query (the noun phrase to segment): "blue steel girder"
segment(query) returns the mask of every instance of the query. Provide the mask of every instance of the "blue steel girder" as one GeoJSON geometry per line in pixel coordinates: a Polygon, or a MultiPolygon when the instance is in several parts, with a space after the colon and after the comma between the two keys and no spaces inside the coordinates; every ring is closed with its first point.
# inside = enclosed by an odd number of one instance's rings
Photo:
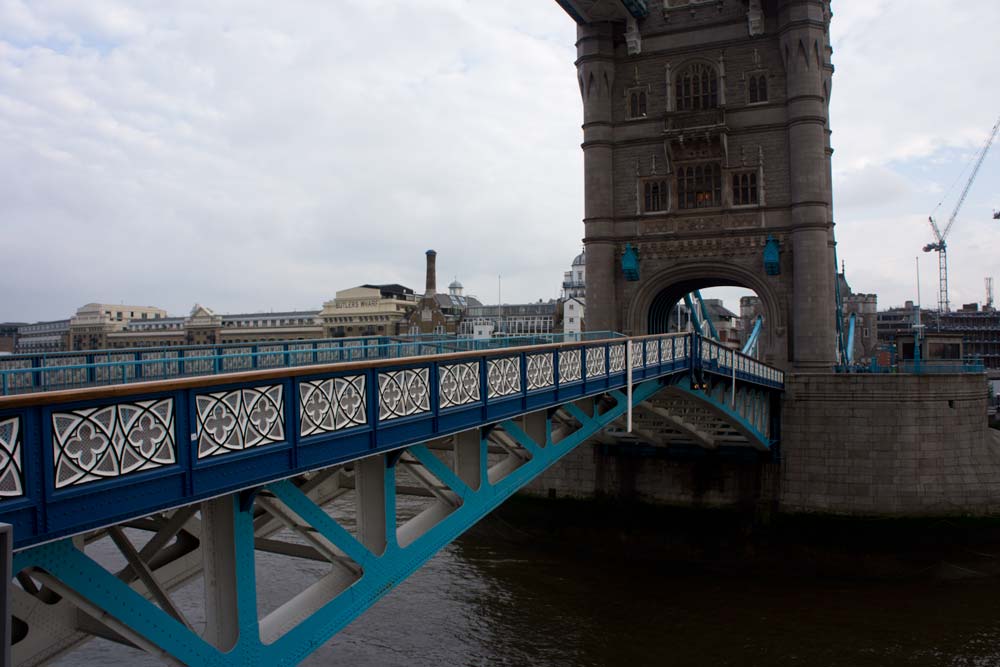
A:
{"type": "Polygon", "coordinates": [[[754,357],[758,356],[759,338],[763,325],[763,317],[758,315],[755,319],[753,328],[744,345],[740,352],[754,357]]]}
{"type": "MultiPolygon", "coordinates": [[[[65,538],[17,552],[13,571],[55,593],[90,619],[88,628],[101,627],[100,634],[133,644],[160,657],[190,665],[295,665],[334,635],[446,545],[565,454],[625,414],[629,400],[627,393],[613,388],[600,403],[589,398],[585,408],[572,403],[461,432],[452,438],[453,456],[449,465],[422,442],[391,453],[376,453],[353,463],[358,529],[355,535],[325,510],[315,493],[323,485],[299,479],[274,481],[253,490],[200,502],[202,555],[208,623],[204,633],[196,633],[161,600],[168,592],[155,595],[159,570],[154,571],[155,552],[129,561],[133,570],[148,570],[144,579],[135,580],[106,569],[83,550],[81,538],[65,538]],[[292,555],[328,560],[333,569],[284,604],[259,619],[254,561],[254,548],[279,549],[260,527],[275,520],[305,537],[312,546],[290,545],[292,555]],[[396,528],[397,469],[403,464],[415,470],[414,477],[425,482],[433,498],[432,505],[396,528]],[[490,466],[490,448],[500,431],[508,456],[490,466]],[[557,424],[553,418],[557,411],[563,414],[557,424]]],[[[14,618],[26,625],[29,639],[46,632],[45,607],[26,586],[15,589],[14,618]]],[[[667,378],[653,378],[634,385],[631,398],[633,406],[646,401],[668,386],[667,378]]],[[[14,644],[15,664],[33,664],[38,655],[26,654],[25,644],[14,644]]],[[[87,539],[99,539],[103,531],[98,531],[87,539]]],[[[191,511],[180,519],[194,521],[191,511]]],[[[169,533],[159,541],[167,546],[169,533]]]]}
{"type": "Polygon", "coordinates": [[[633,18],[638,19],[646,17],[649,11],[648,0],[618,0],[620,3],[616,10],[614,6],[615,0],[606,3],[601,0],[557,0],[558,4],[580,25],[593,21],[610,20],[622,20],[626,18],[625,12],[633,18]],[[595,14],[590,10],[595,9],[599,10],[595,14]]]}
{"type": "MultiPolygon", "coordinates": [[[[769,399],[765,392],[744,383],[737,382],[734,393],[731,380],[726,380],[717,376],[710,376],[706,378],[707,384],[700,385],[696,388],[692,387],[690,382],[683,380],[675,380],[667,391],[663,392],[663,398],[668,400],[677,397],[682,397],[695,401],[715,416],[714,425],[717,434],[721,428],[733,431],[743,438],[748,445],[760,450],[769,450],[772,445],[770,413],[772,407],[769,399]]],[[[717,447],[722,444],[727,444],[717,437],[710,446],[717,447]]]]}
{"type": "Polygon", "coordinates": [[[645,17],[648,13],[648,0],[622,0],[622,3],[633,17],[637,19],[645,17]]]}

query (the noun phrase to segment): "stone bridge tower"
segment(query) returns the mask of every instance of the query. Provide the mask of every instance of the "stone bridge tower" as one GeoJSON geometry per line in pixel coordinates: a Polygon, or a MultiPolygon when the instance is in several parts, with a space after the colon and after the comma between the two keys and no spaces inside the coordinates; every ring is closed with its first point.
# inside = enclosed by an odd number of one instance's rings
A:
{"type": "Polygon", "coordinates": [[[830,0],[557,0],[578,24],[578,77],[584,107],[585,227],[588,329],[617,330],[635,334],[665,332],[672,307],[691,289],[734,284],[754,290],[761,299],[766,320],[763,350],[766,361],[803,370],[827,368],[836,361],[835,271],[828,110],[832,71],[829,31],[830,0]],[[628,244],[638,252],[639,279],[626,280],[621,261],[628,244]]]}

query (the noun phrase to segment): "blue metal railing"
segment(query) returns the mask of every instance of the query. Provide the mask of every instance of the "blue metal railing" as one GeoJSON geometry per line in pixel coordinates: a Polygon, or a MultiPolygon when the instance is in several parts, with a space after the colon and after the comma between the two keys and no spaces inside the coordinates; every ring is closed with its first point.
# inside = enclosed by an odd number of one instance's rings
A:
{"type": "MultiPolygon", "coordinates": [[[[341,363],[262,369],[204,377],[138,382],[131,385],[1,397],[0,405],[0,521],[15,525],[16,549],[30,545],[332,465],[399,448],[607,392],[628,391],[629,369],[635,385],[673,375],[676,383],[699,370],[729,376],[774,391],[782,390],[782,372],[694,334],[670,334],[638,338],[617,338],[456,352],[443,349],[450,345],[496,345],[497,341],[417,341],[409,345],[445,350],[445,354],[369,359],[341,363]]],[[[220,357],[202,359],[214,364],[220,357]]]]}
{"type": "Polygon", "coordinates": [[[740,380],[758,382],[774,388],[782,388],[784,384],[784,372],[779,369],[767,365],[749,355],[728,347],[715,340],[697,335],[693,340],[697,348],[697,361],[696,368],[717,374],[728,376],[734,376],[740,380]]]}
{"type": "Polygon", "coordinates": [[[57,353],[45,355],[13,355],[0,359],[0,396],[106,385],[283,367],[382,359],[388,359],[569,341],[606,339],[623,336],[612,332],[588,332],[584,334],[546,334],[479,339],[442,335],[324,339],[308,341],[286,341],[167,348],[141,348],[57,353]]]}

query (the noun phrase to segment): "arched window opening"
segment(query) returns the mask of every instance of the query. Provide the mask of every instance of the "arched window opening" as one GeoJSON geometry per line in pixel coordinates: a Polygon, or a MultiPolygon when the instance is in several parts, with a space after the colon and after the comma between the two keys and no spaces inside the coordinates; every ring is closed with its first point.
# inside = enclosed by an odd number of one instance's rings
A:
{"type": "Polygon", "coordinates": [[[732,174],[733,205],[738,206],[744,206],[755,205],[759,204],[758,183],[757,171],[744,172],[736,173],[732,174]]]}
{"type": "Polygon", "coordinates": [[[695,63],[684,70],[679,74],[675,82],[675,95],[678,110],[685,111],[708,109],[718,107],[718,77],[714,68],[708,65],[700,63],[695,63]]]}
{"type": "Polygon", "coordinates": [[[717,207],[721,205],[721,170],[719,164],[706,164],[682,167],[678,170],[677,195],[677,204],[679,209],[691,209],[717,207]]]}
{"type": "Polygon", "coordinates": [[[643,187],[643,213],[666,211],[668,209],[669,199],[668,185],[666,180],[658,179],[644,182],[643,187]]]}
{"type": "Polygon", "coordinates": [[[762,73],[749,75],[747,83],[747,98],[748,104],[753,104],[768,101],[767,82],[767,75],[762,73]]]}
{"type": "Polygon", "coordinates": [[[641,118],[647,116],[647,95],[645,91],[635,90],[629,94],[628,114],[629,118],[641,118]]]}

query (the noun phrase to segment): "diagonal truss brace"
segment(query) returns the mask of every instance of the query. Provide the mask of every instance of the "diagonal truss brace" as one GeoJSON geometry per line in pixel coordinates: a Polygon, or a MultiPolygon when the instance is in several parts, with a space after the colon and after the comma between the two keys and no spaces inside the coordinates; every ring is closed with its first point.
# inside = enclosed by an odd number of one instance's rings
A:
{"type": "MultiPolygon", "coordinates": [[[[560,458],[625,414],[629,403],[624,391],[611,391],[589,411],[572,404],[563,406],[571,419],[560,418],[554,429],[555,411],[526,416],[523,423],[512,420],[495,425],[519,451],[490,468],[487,428],[455,436],[454,471],[422,444],[406,448],[407,459],[422,467],[425,482],[433,476],[444,489],[430,508],[396,529],[396,455],[378,455],[354,463],[358,482],[358,537],[345,528],[290,479],[270,484],[255,496],[258,507],[289,525],[308,527],[316,552],[345,567],[334,567],[330,573],[265,617],[257,618],[257,589],[254,566],[255,508],[237,493],[201,503],[205,557],[206,615],[214,621],[203,636],[190,629],[169,603],[160,606],[88,557],[72,539],[64,539],[16,553],[13,570],[44,578],[46,585],[72,600],[79,610],[130,642],[170,662],[210,666],[239,665],[296,665],[381,598],[440,550],[560,458]],[[531,417],[544,418],[543,440],[528,435],[538,430],[524,427],[531,417]]],[[[650,380],[633,387],[632,405],[645,401],[666,386],[662,380],[650,380]]]]}

